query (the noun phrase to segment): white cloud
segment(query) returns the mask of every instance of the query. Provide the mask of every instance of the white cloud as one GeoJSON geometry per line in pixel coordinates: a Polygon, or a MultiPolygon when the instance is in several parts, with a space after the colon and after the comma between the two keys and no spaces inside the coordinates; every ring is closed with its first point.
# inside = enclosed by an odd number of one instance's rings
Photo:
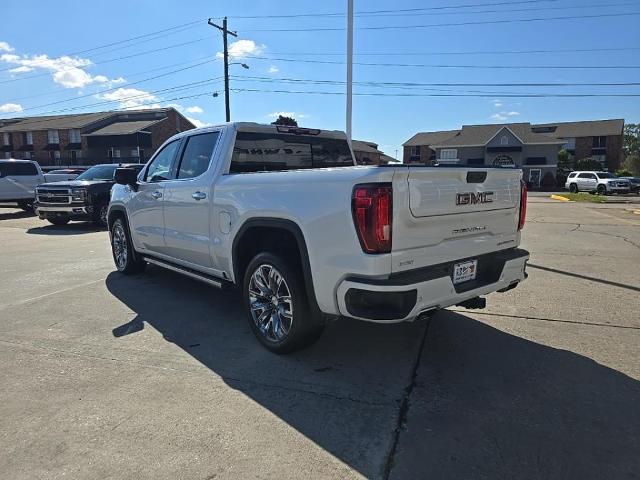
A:
{"type": "Polygon", "coordinates": [[[489,117],[490,119],[502,122],[510,118],[511,117],[520,115],[520,113],[516,111],[502,111],[492,115],[489,117]]]}
{"type": "MultiPolygon", "coordinates": [[[[47,54],[33,55],[29,56],[25,55],[20,56],[15,54],[5,53],[0,56],[0,61],[18,65],[17,67],[10,70],[11,73],[24,73],[39,69],[48,71],[52,73],[52,77],[54,82],[66,88],[81,88],[91,84],[96,84],[113,85],[126,82],[122,77],[112,80],[103,75],[98,75],[94,76],[86,72],[84,68],[92,65],[91,60],[78,57],[63,56],[55,58],[50,58],[47,54]]],[[[9,51],[14,49],[0,41],[0,50],[9,51]]]]}
{"type": "Polygon", "coordinates": [[[21,66],[9,70],[10,73],[27,73],[33,71],[33,68],[25,66],[21,66]]]}
{"type": "Polygon", "coordinates": [[[495,99],[491,101],[494,107],[499,108],[503,106],[504,105],[502,101],[499,99],[495,99]]]}
{"type": "Polygon", "coordinates": [[[273,65],[268,69],[268,73],[274,74],[272,73],[277,73],[279,72],[279,68],[273,65]]]}
{"type": "MultiPolygon", "coordinates": [[[[228,49],[229,57],[233,59],[240,59],[252,55],[259,55],[263,53],[265,49],[265,45],[260,45],[256,44],[253,40],[237,40],[239,41],[232,42],[228,49]]],[[[223,52],[219,52],[215,55],[219,58],[223,58],[223,52]]]]}
{"type": "Polygon", "coordinates": [[[10,46],[7,42],[1,41],[0,42],[0,51],[2,51],[11,52],[15,50],[14,48],[10,46]]]}
{"type": "Polygon", "coordinates": [[[309,117],[309,115],[288,111],[290,112],[283,111],[281,112],[273,112],[268,114],[267,116],[271,118],[276,119],[280,116],[295,118],[300,119],[309,117]]]}
{"type": "Polygon", "coordinates": [[[10,103],[7,103],[0,105],[0,112],[3,113],[10,113],[19,112],[23,110],[23,108],[20,104],[10,103]]]}
{"type": "Polygon", "coordinates": [[[126,109],[137,109],[160,108],[159,99],[154,95],[146,91],[133,88],[118,88],[117,90],[110,92],[96,95],[97,98],[108,101],[119,102],[119,107],[126,109]]]}
{"type": "Polygon", "coordinates": [[[186,112],[194,114],[202,114],[204,111],[201,107],[197,106],[192,106],[185,109],[186,112]]]}
{"type": "Polygon", "coordinates": [[[207,123],[195,118],[189,117],[187,116],[186,118],[197,128],[205,127],[211,125],[210,123],[207,123]]]}

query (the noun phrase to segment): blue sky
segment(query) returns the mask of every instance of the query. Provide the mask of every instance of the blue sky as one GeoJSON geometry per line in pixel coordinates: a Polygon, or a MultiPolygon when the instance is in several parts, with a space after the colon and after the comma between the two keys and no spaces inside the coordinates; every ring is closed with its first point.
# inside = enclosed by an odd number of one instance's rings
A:
{"type": "MultiPolygon", "coordinates": [[[[2,4],[3,27],[0,33],[0,117],[107,110],[145,105],[174,105],[200,124],[224,122],[222,63],[215,55],[222,50],[221,34],[205,22],[208,17],[229,16],[229,28],[238,31],[238,39],[230,38],[234,61],[250,65],[248,71],[237,64],[231,67],[233,90],[231,98],[232,120],[268,122],[279,112],[290,112],[303,125],[329,129],[345,129],[345,48],[346,0],[317,2],[128,0],[47,2],[31,0],[5,0],[2,4]],[[143,36],[163,29],[172,29],[158,34],[143,36]],[[320,94],[290,92],[326,92],[320,94]]],[[[463,124],[516,121],[543,122],[624,117],[627,122],[640,122],[640,97],[540,98],[514,98],[507,95],[548,93],[563,94],[640,94],[640,86],[456,86],[431,84],[562,83],[640,83],[640,68],[552,68],[548,67],[640,67],[640,0],[514,0],[400,1],[355,0],[356,15],[354,42],[355,57],[354,92],[368,94],[353,97],[353,138],[375,141],[392,157],[401,144],[418,131],[459,128],[463,124]],[[514,20],[570,16],[581,18],[518,22],[514,20]],[[484,95],[480,97],[432,97],[429,95],[484,95]],[[374,29],[383,26],[401,27],[392,29],[374,29]]]]}

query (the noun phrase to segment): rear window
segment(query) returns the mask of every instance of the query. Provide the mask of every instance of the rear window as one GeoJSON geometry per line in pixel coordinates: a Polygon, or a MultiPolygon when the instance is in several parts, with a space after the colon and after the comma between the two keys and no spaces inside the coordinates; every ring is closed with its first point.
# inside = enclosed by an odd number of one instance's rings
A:
{"type": "Polygon", "coordinates": [[[33,176],[38,175],[38,171],[36,167],[33,163],[15,162],[7,162],[5,163],[0,163],[0,176],[4,177],[7,176],[33,176]]]}
{"type": "Polygon", "coordinates": [[[572,178],[576,176],[578,174],[575,172],[573,172],[569,174],[569,178],[572,178]]]}
{"type": "Polygon", "coordinates": [[[354,165],[350,150],[346,139],[335,139],[312,136],[270,133],[238,132],[236,138],[230,169],[230,173],[242,173],[317,168],[342,167],[354,165]]]}

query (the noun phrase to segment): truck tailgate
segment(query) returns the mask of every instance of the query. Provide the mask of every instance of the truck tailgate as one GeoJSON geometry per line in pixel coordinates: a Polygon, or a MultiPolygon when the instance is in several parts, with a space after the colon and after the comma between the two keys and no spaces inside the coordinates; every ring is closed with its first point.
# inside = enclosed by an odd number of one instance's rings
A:
{"type": "Polygon", "coordinates": [[[485,169],[411,167],[394,175],[394,205],[392,270],[396,272],[472,257],[516,246],[519,233],[517,229],[518,224],[522,170],[489,168],[485,169]]]}

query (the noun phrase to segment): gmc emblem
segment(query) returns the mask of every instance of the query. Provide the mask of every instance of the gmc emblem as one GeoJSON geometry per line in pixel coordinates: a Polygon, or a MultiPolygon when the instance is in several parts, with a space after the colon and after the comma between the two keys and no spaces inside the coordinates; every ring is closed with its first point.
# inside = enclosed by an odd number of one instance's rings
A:
{"type": "Polygon", "coordinates": [[[469,205],[491,203],[493,202],[492,195],[493,197],[494,192],[482,192],[476,193],[471,192],[467,193],[460,193],[456,195],[456,205],[469,205]]]}

